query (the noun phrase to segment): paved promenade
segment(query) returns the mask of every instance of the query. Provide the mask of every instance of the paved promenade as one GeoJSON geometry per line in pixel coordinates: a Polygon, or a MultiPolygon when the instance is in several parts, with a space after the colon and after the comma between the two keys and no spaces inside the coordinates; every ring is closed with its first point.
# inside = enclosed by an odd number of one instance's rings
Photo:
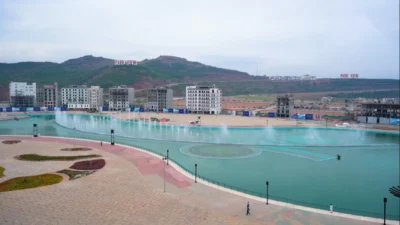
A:
{"type": "Polygon", "coordinates": [[[88,176],[72,181],[65,179],[59,184],[32,189],[0,193],[0,224],[140,224],[158,225],[179,224],[183,225],[196,224],[204,225],[215,224],[254,224],[261,225],[272,224],[283,225],[290,224],[295,225],[306,224],[335,225],[340,224],[353,225],[378,224],[292,209],[275,205],[266,205],[261,202],[250,200],[251,208],[251,216],[245,216],[246,204],[248,199],[212,188],[199,183],[195,183],[170,166],[166,167],[166,194],[163,191],[164,166],[163,161],[151,155],[132,148],[121,146],[112,146],[105,142],[101,147],[99,142],[45,137],[34,138],[28,137],[12,137],[0,136],[0,140],[9,139],[23,140],[20,144],[8,145],[0,143],[0,165],[5,167],[5,177],[0,178],[0,182],[19,176],[30,175],[53,172],[67,168],[77,161],[59,162],[33,162],[19,161],[14,158],[18,154],[33,153],[51,155],[70,155],[101,154],[106,161],[105,167],[88,176]],[[83,152],[66,152],[59,149],[73,146],[86,146],[95,150],[83,152]]]}

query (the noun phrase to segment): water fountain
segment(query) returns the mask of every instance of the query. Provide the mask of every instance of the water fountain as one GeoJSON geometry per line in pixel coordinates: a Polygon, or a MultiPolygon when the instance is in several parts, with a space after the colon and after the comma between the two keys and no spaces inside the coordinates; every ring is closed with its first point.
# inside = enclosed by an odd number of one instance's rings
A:
{"type": "Polygon", "coordinates": [[[175,141],[183,140],[191,142],[247,144],[254,144],[261,145],[265,144],[272,145],[310,145],[315,146],[322,145],[352,145],[367,144],[374,141],[365,137],[367,131],[363,130],[347,130],[339,129],[338,132],[332,129],[308,128],[253,128],[249,129],[245,128],[229,128],[225,125],[218,127],[196,127],[185,124],[182,126],[164,123],[160,121],[152,123],[150,116],[141,118],[135,113],[129,115],[129,117],[139,117],[137,122],[118,119],[122,116],[120,112],[113,112],[109,120],[97,115],[86,115],[68,114],[64,112],[56,111],[56,122],[61,125],[72,129],[74,126],[78,130],[94,133],[107,134],[111,128],[118,130],[118,135],[129,137],[159,139],[175,141]],[[338,143],[339,139],[342,142],[338,143]]]}

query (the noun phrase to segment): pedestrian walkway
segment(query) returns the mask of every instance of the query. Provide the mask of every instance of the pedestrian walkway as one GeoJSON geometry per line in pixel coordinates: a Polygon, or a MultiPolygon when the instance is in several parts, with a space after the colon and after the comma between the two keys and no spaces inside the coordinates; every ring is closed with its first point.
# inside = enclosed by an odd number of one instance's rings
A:
{"type": "Polygon", "coordinates": [[[166,193],[163,193],[164,161],[154,156],[130,147],[109,144],[82,140],[46,137],[33,138],[28,136],[12,137],[0,136],[0,139],[16,139],[23,140],[20,144],[10,145],[0,144],[0,164],[6,168],[5,177],[1,178],[0,182],[18,176],[52,172],[70,167],[76,161],[64,162],[29,162],[16,160],[14,156],[20,154],[33,153],[53,155],[101,154],[106,161],[106,166],[100,170],[86,177],[71,181],[67,180],[55,185],[18,191],[0,193],[0,224],[148,224],[157,225],[180,224],[184,225],[195,224],[255,224],[259,225],[280,224],[304,225],[309,224],[331,225],[344,224],[348,225],[375,224],[362,221],[343,218],[332,215],[326,215],[283,207],[259,202],[216,189],[200,183],[195,183],[170,166],[165,167],[166,193]],[[67,152],[58,150],[73,146],[85,146],[93,149],[93,151],[81,152],[67,152]],[[251,208],[251,215],[246,216],[246,205],[249,200],[251,208]]]}

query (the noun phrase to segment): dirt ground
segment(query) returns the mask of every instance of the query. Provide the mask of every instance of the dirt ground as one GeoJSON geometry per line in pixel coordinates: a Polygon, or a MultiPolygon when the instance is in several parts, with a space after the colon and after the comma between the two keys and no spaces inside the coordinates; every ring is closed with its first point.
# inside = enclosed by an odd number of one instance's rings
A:
{"type": "MultiPolygon", "coordinates": [[[[222,107],[223,109],[232,110],[236,110],[257,109],[261,109],[269,106],[274,104],[274,101],[269,101],[252,99],[248,99],[237,97],[222,97],[222,107]]],[[[172,105],[176,108],[185,108],[186,106],[186,101],[184,100],[174,100],[172,105]]]]}
{"type": "Polygon", "coordinates": [[[254,117],[235,116],[229,115],[216,115],[194,114],[184,114],[162,113],[154,113],[148,112],[142,113],[126,112],[124,113],[114,113],[113,116],[119,119],[129,120],[134,119],[138,119],[147,120],[152,117],[160,119],[167,118],[171,120],[167,124],[182,125],[186,125],[190,124],[190,121],[200,121],[201,126],[217,126],[240,127],[250,127],[281,126],[296,126],[296,121],[292,120],[276,118],[254,117]]]}

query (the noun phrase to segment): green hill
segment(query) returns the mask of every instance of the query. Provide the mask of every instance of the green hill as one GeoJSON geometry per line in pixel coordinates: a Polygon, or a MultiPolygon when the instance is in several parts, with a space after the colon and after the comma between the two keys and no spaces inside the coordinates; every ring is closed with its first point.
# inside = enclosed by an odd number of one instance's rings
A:
{"type": "MultiPolygon", "coordinates": [[[[400,89],[399,81],[390,79],[319,79],[321,80],[307,81],[292,81],[288,82],[263,80],[232,82],[208,82],[196,83],[199,85],[212,85],[214,84],[222,90],[224,96],[232,96],[241,95],[258,94],[289,93],[323,92],[363,90],[368,91],[390,89],[400,89]]],[[[185,96],[185,87],[188,85],[192,85],[195,83],[186,83],[173,86],[175,96],[185,96]]]]}
{"type": "Polygon", "coordinates": [[[137,66],[127,65],[122,65],[114,66],[114,60],[99,57],[85,56],[80,58],[68,60],[62,63],[40,62],[25,62],[9,64],[5,63],[0,63],[0,85],[7,86],[10,81],[18,81],[44,83],[51,83],[58,82],[61,86],[69,84],[76,84],[99,85],[105,88],[116,85],[125,84],[140,89],[160,85],[185,81],[190,82],[205,80],[222,80],[236,79],[243,80],[253,78],[249,75],[238,71],[222,69],[195,62],[191,62],[182,58],[170,56],[161,56],[155,59],[141,61],[137,66]]]}
{"type": "Polygon", "coordinates": [[[252,76],[244,72],[214,67],[172,56],[161,56],[155,59],[147,59],[140,62],[136,66],[130,65],[114,65],[114,60],[101,57],[86,56],[68,60],[62,63],[42,62],[0,63],[0,94],[6,99],[7,88],[10,81],[33,82],[44,84],[58,82],[61,87],[68,84],[99,85],[106,89],[111,86],[124,84],[140,90],[155,86],[168,85],[175,89],[174,96],[184,96],[185,86],[190,84],[209,85],[215,84],[223,90],[223,96],[238,95],[280,93],[318,92],[362,90],[369,91],[378,90],[399,89],[399,80],[381,79],[321,79],[313,81],[272,81],[260,76],[252,76]]]}

